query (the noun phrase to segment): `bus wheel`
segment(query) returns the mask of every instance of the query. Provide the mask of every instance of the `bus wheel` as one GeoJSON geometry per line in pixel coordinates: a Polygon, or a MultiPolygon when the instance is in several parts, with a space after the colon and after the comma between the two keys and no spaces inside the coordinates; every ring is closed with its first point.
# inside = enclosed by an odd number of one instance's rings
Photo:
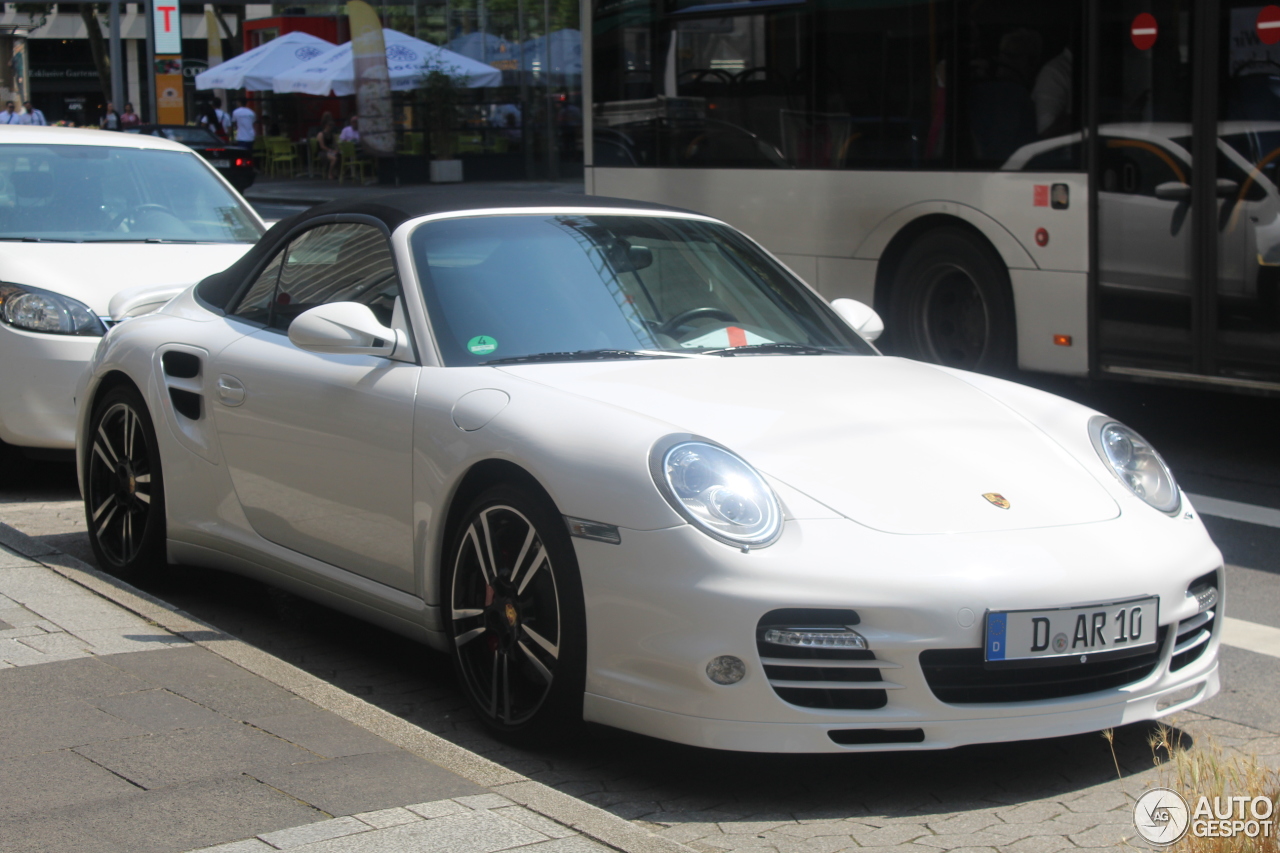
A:
{"type": "Polygon", "coordinates": [[[948,366],[987,373],[1000,373],[1013,369],[1016,359],[1015,327],[1010,281],[1006,267],[995,251],[960,228],[939,228],[922,235],[909,247],[894,276],[890,298],[890,318],[896,354],[948,366]]]}

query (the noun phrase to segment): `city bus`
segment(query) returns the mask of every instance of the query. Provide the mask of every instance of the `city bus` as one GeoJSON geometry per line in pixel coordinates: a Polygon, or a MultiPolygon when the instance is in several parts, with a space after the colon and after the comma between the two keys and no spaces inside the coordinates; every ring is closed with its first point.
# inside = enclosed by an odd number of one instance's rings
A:
{"type": "Polygon", "coordinates": [[[885,318],[887,350],[961,368],[999,373],[1016,368],[1090,377],[1120,377],[1280,391],[1280,7],[1231,0],[592,0],[584,4],[586,192],[667,203],[717,216],[746,231],[828,298],[851,297],[872,305],[885,318]]]}

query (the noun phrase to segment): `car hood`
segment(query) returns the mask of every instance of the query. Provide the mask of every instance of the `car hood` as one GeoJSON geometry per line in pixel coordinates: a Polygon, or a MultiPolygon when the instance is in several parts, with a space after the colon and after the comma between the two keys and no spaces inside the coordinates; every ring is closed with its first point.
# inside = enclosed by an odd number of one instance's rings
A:
{"type": "MultiPolygon", "coordinates": [[[[1121,510],[1092,472],[1027,418],[955,375],[922,363],[887,357],[749,357],[521,365],[500,368],[513,375],[666,421],[677,431],[694,433],[725,445],[765,473],[862,525],[894,534],[941,534],[1035,528],[1097,522],[1117,517],[1121,510]],[[1009,507],[1003,508],[987,494],[1004,497],[1009,507]]],[[[1064,415],[1080,417],[1073,405],[1062,401],[1064,415]]],[[[1101,460],[1086,460],[1104,474],[1101,460]]]]}
{"type": "Polygon", "coordinates": [[[175,244],[143,243],[0,243],[0,281],[42,288],[76,299],[88,305],[98,316],[107,316],[110,299],[120,290],[146,285],[189,285],[228,267],[253,245],[241,243],[175,244]]]}

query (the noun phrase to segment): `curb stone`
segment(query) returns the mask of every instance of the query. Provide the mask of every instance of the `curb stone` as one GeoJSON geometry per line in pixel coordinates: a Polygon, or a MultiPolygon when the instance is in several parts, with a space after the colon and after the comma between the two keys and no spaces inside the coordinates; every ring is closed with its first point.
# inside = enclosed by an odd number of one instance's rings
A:
{"type": "Polygon", "coordinates": [[[691,847],[652,834],[616,815],[529,778],[418,727],[182,611],[152,595],[30,537],[0,521],[0,544],[9,548],[147,620],[404,749],[484,787],[521,806],[624,853],[696,853],[691,847]]]}

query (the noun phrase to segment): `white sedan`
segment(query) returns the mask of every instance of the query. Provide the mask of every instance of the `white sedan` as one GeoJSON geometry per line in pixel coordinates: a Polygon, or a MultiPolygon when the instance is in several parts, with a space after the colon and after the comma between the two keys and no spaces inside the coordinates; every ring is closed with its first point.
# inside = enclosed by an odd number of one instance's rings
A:
{"type": "Polygon", "coordinates": [[[322,206],[276,227],[234,266],[105,335],[79,391],[78,459],[92,544],[102,566],[121,572],[156,570],[171,562],[241,571],[449,651],[476,714],[501,735],[532,738],[585,719],[690,744],[737,750],[807,752],[934,748],[1077,733],[1168,715],[1217,693],[1223,559],[1158,454],[1132,430],[1082,406],[997,379],[877,354],[878,317],[866,305],[822,298],[747,237],[708,217],[637,203],[539,194],[480,194],[401,196],[322,206]]]}
{"type": "Polygon", "coordinates": [[[0,450],[69,451],[74,447],[76,383],[109,325],[150,307],[199,280],[210,271],[235,262],[265,231],[265,226],[243,199],[195,152],[186,146],[153,137],[53,127],[4,126],[0,131],[0,364],[0,450]],[[140,287],[150,291],[142,298],[135,298],[140,287]]]}

